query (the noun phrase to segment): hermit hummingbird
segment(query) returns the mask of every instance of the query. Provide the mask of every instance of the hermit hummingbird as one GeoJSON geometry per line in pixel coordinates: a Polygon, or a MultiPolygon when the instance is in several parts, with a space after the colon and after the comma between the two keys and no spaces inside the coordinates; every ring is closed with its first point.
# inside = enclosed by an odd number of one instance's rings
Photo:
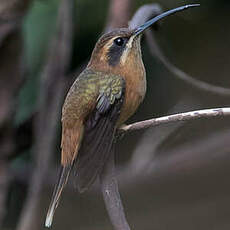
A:
{"type": "Polygon", "coordinates": [[[199,4],[190,4],[173,9],[163,13],[153,18],[135,29],[123,28],[116,29],[101,36],[96,44],[87,67],[83,71],[77,78],[71,87],[67,95],[63,106],[62,111],[61,169],[58,182],[55,187],[47,215],[45,225],[46,227],[50,227],[52,223],[54,212],[57,207],[63,189],[67,181],[72,168],[76,171],[75,179],[78,190],[82,193],[90,187],[101,172],[108,158],[112,148],[116,130],[132,115],[133,115],[145,97],[146,89],[146,76],[145,69],[142,58],[140,42],[141,34],[152,25],[164,17],[189,8],[199,6],[199,4]]]}

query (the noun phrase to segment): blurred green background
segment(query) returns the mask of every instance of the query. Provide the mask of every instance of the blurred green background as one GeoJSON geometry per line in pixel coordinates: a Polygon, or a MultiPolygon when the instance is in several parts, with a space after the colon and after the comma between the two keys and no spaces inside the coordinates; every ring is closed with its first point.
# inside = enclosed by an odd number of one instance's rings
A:
{"type": "MultiPolygon", "coordinates": [[[[178,229],[195,230],[226,230],[230,228],[230,211],[228,205],[230,201],[229,168],[230,158],[227,151],[229,146],[226,136],[229,132],[229,117],[218,119],[204,119],[197,121],[154,128],[150,131],[136,133],[126,137],[119,142],[117,148],[117,166],[126,172],[124,179],[118,169],[121,186],[121,193],[128,219],[132,229],[159,230],[178,229]],[[130,182],[125,169],[125,165],[135,160],[138,155],[141,162],[141,156],[146,157],[148,151],[153,155],[149,158],[156,165],[150,177],[147,168],[130,174],[130,182]],[[175,162],[173,153],[179,158],[175,162]]],[[[166,57],[178,67],[195,78],[217,85],[230,88],[230,26],[230,2],[226,0],[211,0],[189,1],[162,0],[157,2],[165,10],[189,3],[202,3],[200,8],[187,11],[166,19],[155,33],[158,43],[166,57]]],[[[50,40],[55,30],[56,20],[59,0],[35,0],[31,6],[23,22],[23,34],[25,55],[24,60],[26,67],[26,79],[17,96],[17,106],[13,126],[18,127],[26,121],[37,109],[37,101],[39,90],[39,80],[43,69],[50,40]]],[[[144,38],[142,47],[144,63],[146,68],[148,85],[146,99],[137,112],[129,122],[195,109],[229,106],[229,98],[218,96],[198,90],[176,78],[157,60],[150,54],[144,38]]],[[[65,191],[55,216],[53,229],[59,230],[68,229],[93,230],[112,229],[100,194],[94,190],[80,195],[70,184],[65,191]]],[[[109,1],[103,0],[97,1],[79,0],[75,2],[74,17],[74,40],[72,52],[71,65],[67,74],[72,72],[89,58],[93,48],[106,23],[109,1]]],[[[27,194],[28,184],[14,178],[10,185],[7,197],[7,207],[3,230],[16,229],[18,218],[27,194]]],[[[22,170],[29,171],[34,167],[31,158],[33,153],[31,145],[25,152],[12,160],[10,164],[13,171],[22,170]]],[[[43,193],[36,229],[42,229],[53,187],[48,182],[43,193]]],[[[59,146],[60,140],[60,128],[57,133],[56,153],[53,161],[54,169],[59,164],[60,152],[59,146]]],[[[147,0],[133,0],[132,15],[141,5],[154,2],[147,0]]],[[[139,166],[134,164],[134,169],[139,166]]]]}

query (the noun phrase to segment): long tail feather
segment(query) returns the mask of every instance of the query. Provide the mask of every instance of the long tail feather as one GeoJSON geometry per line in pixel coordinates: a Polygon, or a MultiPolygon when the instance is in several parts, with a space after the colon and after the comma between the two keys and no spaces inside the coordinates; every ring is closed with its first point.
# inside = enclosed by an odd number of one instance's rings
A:
{"type": "Polygon", "coordinates": [[[63,189],[67,182],[72,166],[73,165],[69,165],[67,166],[61,166],[60,174],[59,176],[58,183],[57,183],[53,192],[52,198],[51,201],[47,214],[45,223],[45,227],[51,227],[53,219],[54,214],[59,202],[61,195],[63,189]]]}

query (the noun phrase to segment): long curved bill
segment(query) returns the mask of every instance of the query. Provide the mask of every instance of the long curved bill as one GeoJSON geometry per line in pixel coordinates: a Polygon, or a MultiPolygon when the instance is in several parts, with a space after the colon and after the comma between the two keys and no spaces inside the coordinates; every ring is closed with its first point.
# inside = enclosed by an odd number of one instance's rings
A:
{"type": "Polygon", "coordinates": [[[135,36],[140,34],[146,29],[158,21],[165,17],[176,13],[177,12],[185,10],[192,7],[197,7],[201,5],[199,4],[190,4],[188,5],[187,5],[176,8],[173,9],[165,12],[153,18],[142,25],[135,29],[134,34],[135,36]]]}

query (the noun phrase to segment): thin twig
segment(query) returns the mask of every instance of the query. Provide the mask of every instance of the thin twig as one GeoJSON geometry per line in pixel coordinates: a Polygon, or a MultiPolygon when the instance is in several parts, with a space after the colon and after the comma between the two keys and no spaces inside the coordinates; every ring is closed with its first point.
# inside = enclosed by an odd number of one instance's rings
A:
{"type": "Polygon", "coordinates": [[[161,117],[142,121],[138,122],[128,125],[126,125],[120,128],[118,132],[119,132],[123,135],[131,132],[148,128],[164,124],[166,124],[181,121],[186,121],[198,119],[203,118],[218,117],[229,116],[230,114],[230,107],[225,107],[227,108],[216,108],[199,110],[181,113],[161,117]]]}

